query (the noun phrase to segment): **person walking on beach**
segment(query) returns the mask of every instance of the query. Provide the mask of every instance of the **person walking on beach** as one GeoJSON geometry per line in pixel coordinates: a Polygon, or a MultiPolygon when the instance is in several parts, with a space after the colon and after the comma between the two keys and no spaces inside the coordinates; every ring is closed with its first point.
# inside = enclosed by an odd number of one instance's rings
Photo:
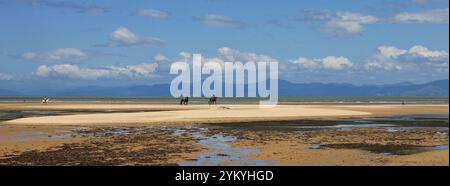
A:
{"type": "Polygon", "coordinates": [[[212,95],[209,99],[208,104],[211,105],[213,104],[214,105],[218,104],[217,103],[217,97],[214,95],[212,95]]]}

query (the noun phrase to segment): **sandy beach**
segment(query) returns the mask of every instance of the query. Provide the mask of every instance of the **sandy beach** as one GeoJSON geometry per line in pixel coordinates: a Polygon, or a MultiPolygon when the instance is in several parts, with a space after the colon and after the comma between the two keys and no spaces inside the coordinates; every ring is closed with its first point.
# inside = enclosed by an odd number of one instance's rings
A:
{"type": "Polygon", "coordinates": [[[156,125],[179,124],[218,123],[231,122],[268,121],[311,119],[327,119],[350,118],[413,114],[442,113],[448,113],[449,110],[448,105],[279,105],[275,108],[263,109],[259,108],[258,105],[217,105],[213,106],[205,105],[191,105],[187,106],[173,105],[146,104],[60,104],[44,105],[35,103],[37,104],[0,104],[0,109],[23,110],[60,110],[73,111],[74,113],[70,115],[58,116],[49,116],[17,119],[4,122],[4,124],[23,125],[106,125],[110,126],[121,125],[156,125]],[[96,112],[94,111],[102,109],[106,109],[119,113],[99,113],[79,114],[80,110],[96,112]]]}

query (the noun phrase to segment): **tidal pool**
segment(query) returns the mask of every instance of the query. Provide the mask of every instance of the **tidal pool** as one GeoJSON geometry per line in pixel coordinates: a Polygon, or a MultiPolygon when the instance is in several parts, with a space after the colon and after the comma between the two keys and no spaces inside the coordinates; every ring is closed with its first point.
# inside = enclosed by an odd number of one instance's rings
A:
{"type": "Polygon", "coordinates": [[[277,163],[277,161],[261,160],[253,159],[249,158],[245,158],[245,156],[253,155],[259,153],[261,149],[255,148],[237,148],[229,144],[237,140],[236,136],[226,136],[221,133],[215,134],[211,136],[207,136],[203,133],[208,130],[202,127],[199,131],[195,131],[191,132],[186,130],[181,129],[175,131],[175,135],[180,135],[184,133],[188,133],[193,136],[193,138],[198,140],[198,143],[213,150],[201,153],[200,153],[195,160],[192,161],[179,163],[179,165],[184,166],[214,166],[223,165],[246,166],[266,166],[273,165],[277,163]]]}

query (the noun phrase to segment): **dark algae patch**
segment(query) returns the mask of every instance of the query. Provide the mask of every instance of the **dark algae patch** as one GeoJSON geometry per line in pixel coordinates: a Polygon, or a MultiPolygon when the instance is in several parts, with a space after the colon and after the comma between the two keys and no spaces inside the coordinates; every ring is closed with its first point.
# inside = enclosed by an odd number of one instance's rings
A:
{"type": "Polygon", "coordinates": [[[162,129],[156,129],[144,128],[140,130],[133,130],[133,128],[120,129],[121,133],[117,133],[118,129],[110,129],[100,128],[81,131],[80,134],[86,136],[94,136],[85,142],[70,144],[65,144],[59,147],[42,151],[27,151],[20,154],[7,155],[6,157],[0,158],[0,165],[35,165],[39,166],[56,165],[82,165],[97,166],[120,165],[177,165],[172,159],[184,159],[178,153],[194,153],[203,149],[195,145],[196,141],[189,137],[177,136],[173,135],[173,131],[162,129]],[[127,132],[128,129],[133,131],[127,132]]]}
{"type": "Polygon", "coordinates": [[[376,153],[380,153],[390,155],[407,155],[414,154],[427,151],[432,150],[433,146],[429,147],[428,146],[410,145],[400,144],[402,145],[389,144],[383,145],[385,144],[374,144],[354,143],[351,143],[347,144],[329,144],[321,145],[320,148],[325,148],[346,149],[358,149],[365,150],[376,153]]]}

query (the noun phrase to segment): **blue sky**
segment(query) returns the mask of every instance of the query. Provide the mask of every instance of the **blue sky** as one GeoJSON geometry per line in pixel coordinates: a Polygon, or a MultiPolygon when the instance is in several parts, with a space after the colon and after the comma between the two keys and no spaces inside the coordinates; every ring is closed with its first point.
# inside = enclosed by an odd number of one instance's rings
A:
{"type": "Polygon", "coordinates": [[[200,0],[178,1],[173,0],[147,1],[118,1],[109,0],[87,1],[35,0],[0,0],[0,76],[1,88],[15,84],[26,84],[35,85],[43,82],[57,86],[70,84],[74,86],[91,85],[115,86],[120,85],[167,83],[174,77],[167,72],[171,62],[189,60],[192,53],[201,53],[207,61],[224,61],[231,59],[243,61],[268,59],[280,62],[280,78],[295,82],[313,82],[367,84],[381,84],[405,82],[418,83],[448,78],[449,51],[449,15],[448,0],[393,0],[367,1],[351,0],[333,1],[317,0],[313,1],[227,0],[200,0]]]}

